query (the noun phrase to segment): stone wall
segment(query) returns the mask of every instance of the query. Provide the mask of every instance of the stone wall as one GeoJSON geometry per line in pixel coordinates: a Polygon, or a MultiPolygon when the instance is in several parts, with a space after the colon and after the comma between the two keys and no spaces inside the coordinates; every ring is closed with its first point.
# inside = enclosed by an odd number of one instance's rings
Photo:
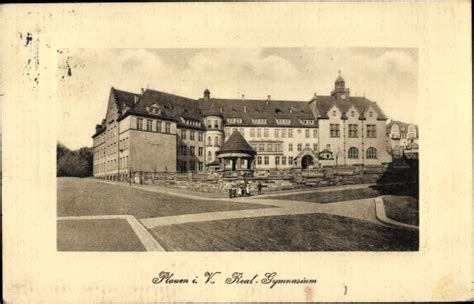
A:
{"type": "Polygon", "coordinates": [[[179,189],[184,189],[193,191],[219,193],[227,193],[230,188],[242,186],[246,183],[250,185],[251,192],[256,193],[258,183],[261,183],[263,187],[263,192],[268,192],[297,189],[307,189],[317,187],[322,187],[344,185],[357,184],[376,183],[387,170],[387,166],[374,166],[370,167],[350,166],[345,167],[335,167],[307,170],[257,170],[253,172],[247,171],[236,171],[196,173],[156,172],[137,172],[133,174],[132,183],[152,184],[179,189]]]}

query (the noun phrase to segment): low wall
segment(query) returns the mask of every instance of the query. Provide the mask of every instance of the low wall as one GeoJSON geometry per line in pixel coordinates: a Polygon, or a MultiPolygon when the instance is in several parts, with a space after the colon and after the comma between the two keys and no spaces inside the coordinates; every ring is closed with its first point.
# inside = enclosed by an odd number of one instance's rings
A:
{"type": "Polygon", "coordinates": [[[265,192],[296,189],[303,189],[319,187],[355,184],[376,183],[387,170],[387,166],[374,166],[370,167],[354,166],[348,166],[344,167],[329,167],[317,169],[305,170],[298,169],[286,170],[257,170],[253,171],[247,170],[238,171],[187,173],[153,172],[138,172],[132,173],[132,183],[151,184],[156,184],[167,187],[204,192],[221,193],[227,193],[229,188],[241,186],[245,183],[249,184],[251,191],[256,193],[258,184],[261,183],[265,192]]]}

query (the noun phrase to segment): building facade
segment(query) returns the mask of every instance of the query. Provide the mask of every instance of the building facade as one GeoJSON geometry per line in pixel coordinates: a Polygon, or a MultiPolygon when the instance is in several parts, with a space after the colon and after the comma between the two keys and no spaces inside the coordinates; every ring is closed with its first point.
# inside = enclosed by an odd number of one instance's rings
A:
{"type": "Polygon", "coordinates": [[[239,99],[224,99],[211,97],[211,92],[206,89],[202,97],[196,100],[148,89],[137,94],[111,89],[106,117],[97,127],[93,137],[94,165],[94,177],[115,180],[126,180],[131,172],[201,172],[206,170],[243,168],[266,169],[316,168],[325,166],[358,165],[363,166],[384,164],[391,161],[391,157],[387,152],[386,116],[376,103],[365,98],[351,96],[343,78],[339,76],[336,81],[334,90],[327,96],[315,95],[308,101],[273,100],[270,96],[262,100],[246,99],[244,95],[239,99]],[[255,152],[251,154],[253,158],[243,158],[238,165],[227,161],[221,164],[218,158],[221,149],[234,132],[238,132],[255,152]]]}
{"type": "Polygon", "coordinates": [[[390,152],[396,157],[401,157],[406,150],[418,151],[418,126],[412,123],[406,123],[404,122],[391,120],[387,125],[387,145],[390,152]]]}

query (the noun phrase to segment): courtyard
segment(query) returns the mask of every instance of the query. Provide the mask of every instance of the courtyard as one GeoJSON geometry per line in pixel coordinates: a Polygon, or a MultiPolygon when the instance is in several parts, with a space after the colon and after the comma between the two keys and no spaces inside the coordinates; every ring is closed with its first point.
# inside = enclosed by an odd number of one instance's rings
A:
{"type": "Polygon", "coordinates": [[[373,185],[353,185],[293,192],[268,193],[258,196],[229,199],[219,195],[165,188],[154,185],[129,185],[122,183],[101,181],[90,178],[58,178],[57,233],[57,250],[62,251],[412,251],[418,249],[418,200],[404,195],[388,195],[373,185]],[[390,218],[389,222],[380,217],[374,199],[383,198],[384,213],[390,218]]]}

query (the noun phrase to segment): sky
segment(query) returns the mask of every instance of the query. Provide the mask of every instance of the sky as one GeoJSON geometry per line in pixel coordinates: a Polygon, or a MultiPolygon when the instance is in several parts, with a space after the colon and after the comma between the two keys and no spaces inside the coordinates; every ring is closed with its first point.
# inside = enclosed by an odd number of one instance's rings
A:
{"type": "Polygon", "coordinates": [[[135,93],[140,93],[142,88],[148,88],[195,99],[202,97],[203,92],[207,87],[211,92],[211,97],[228,98],[240,98],[243,93],[247,99],[266,99],[268,94],[273,99],[309,101],[315,92],[319,95],[329,95],[334,87],[334,82],[340,71],[352,96],[364,96],[373,101],[377,102],[388,117],[401,121],[417,123],[418,56],[417,49],[400,48],[240,48],[226,49],[65,49],[59,54],[58,71],[59,124],[58,141],[73,149],[92,145],[92,137],[96,125],[105,117],[110,87],[135,93]]]}

